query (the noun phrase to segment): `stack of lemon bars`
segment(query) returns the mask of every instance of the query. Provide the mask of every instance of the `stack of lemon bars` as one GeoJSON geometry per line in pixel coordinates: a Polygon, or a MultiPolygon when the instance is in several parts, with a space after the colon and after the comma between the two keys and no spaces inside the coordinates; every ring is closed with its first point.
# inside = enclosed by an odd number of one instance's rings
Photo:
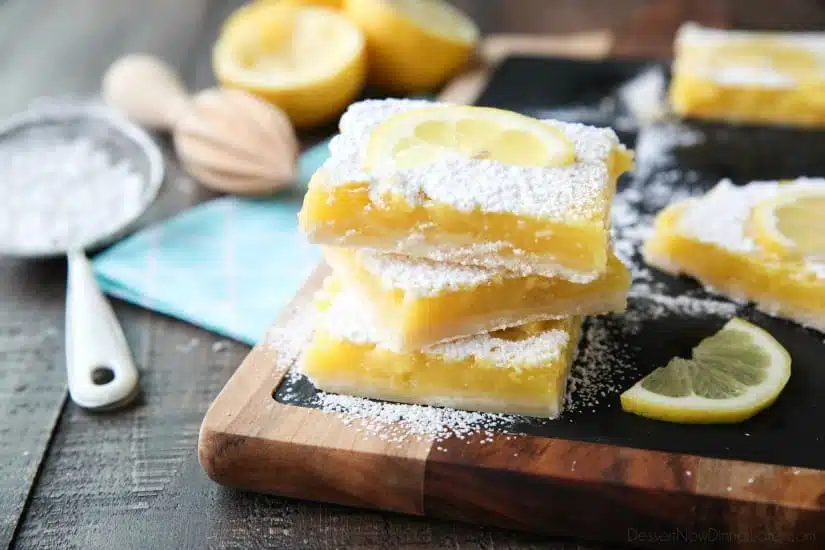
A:
{"type": "Polygon", "coordinates": [[[556,418],[563,407],[567,377],[579,343],[583,316],[624,311],[631,280],[629,271],[611,250],[610,209],[618,177],[632,167],[632,156],[612,130],[550,120],[543,121],[504,110],[408,100],[368,100],[352,105],[341,119],[327,162],[313,175],[298,221],[311,242],[321,244],[332,273],[316,296],[314,336],[301,357],[301,371],[321,390],[389,401],[556,418]]]}

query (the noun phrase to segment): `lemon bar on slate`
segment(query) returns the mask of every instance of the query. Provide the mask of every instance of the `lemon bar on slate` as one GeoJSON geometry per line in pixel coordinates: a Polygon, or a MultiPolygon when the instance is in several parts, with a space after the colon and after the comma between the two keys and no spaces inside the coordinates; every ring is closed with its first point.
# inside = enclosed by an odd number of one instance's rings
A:
{"type": "Polygon", "coordinates": [[[648,263],[670,273],[690,275],[706,285],[737,299],[754,301],[760,309],[770,314],[794,320],[804,325],[825,331],[825,179],[799,179],[789,182],[755,182],[740,187],[724,180],[704,196],[673,203],[657,216],[652,237],[644,244],[643,254],[648,263]]]}
{"type": "Polygon", "coordinates": [[[451,407],[468,410],[519,414],[554,418],[562,411],[568,375],[580,336],[581,318],[575,317],[534,323],[437,345],[406,353],[398,353],[382,347],[371,323],[363,313],[362,302],[359,297],[333,283],[326,286],[316,299],[318,314],[313,337],[301,357],[300,368],[319,390],[396,402],[451,407]]]}
{"type": "Polygon", "coordinates": [[[825,32],[766,32],[710,29],[689,22],[681,27],[676,36],[672,83],[670,89],[670,101],[676,114],[694,118],[800,126],[825,126],[825,32]]]}
{"type": "Polygon", "coordinates": [[[337,276],[349,290],[362,298],[362,307],[373,323],[383,346],[395,351],[415,350],[436,343],[542,320],[624,311],[631,280],[629,269],[611,252],[606,272],[590,283],[575,283],[559,277],[551,278],[534,275],[522,276],[510,272],[453,264],[435,263],[428,260],[364,250],[325,247],[324,255],[337,276]]]}
{"type": "Polygon", "coordinates": [[[555,121],[542,121],[511,112],[490,108],[448,105],[417,100],[368,100],[352,105],[340,120],[340,133],[331,140],[330,157],[311,179],[298,220],[311,242],[348,247],[368,248],[454,263],[506,269],[522,274],[559,275],[581,282],[591,281],[605,270],[609,254],[610,206],[618,177],[632,166],[632,154],[620,144],[613,130],[555,121]]]}

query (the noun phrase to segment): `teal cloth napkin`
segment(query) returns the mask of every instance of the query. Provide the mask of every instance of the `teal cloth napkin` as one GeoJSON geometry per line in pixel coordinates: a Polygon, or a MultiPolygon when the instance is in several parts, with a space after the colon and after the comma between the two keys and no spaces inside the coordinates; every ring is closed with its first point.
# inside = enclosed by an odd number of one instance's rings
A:
{"type": "MultiPolygon", "coordinates": [[[[191,323],[222,335],[253,345],[263,337],[267,329],[300,288],[321,258],[318,248],[308,244],[297,228],[297,216],[303,197],[297,195],[264,200],[223,197],[199,205],[163,222],[135,234],[95,256],[92,265],[102,290],[110,295],[191,323]]],[[[324,142],[304,153],[299,162],[300,182],[305,183],[328,156],[328,142],[324,142]]]]}

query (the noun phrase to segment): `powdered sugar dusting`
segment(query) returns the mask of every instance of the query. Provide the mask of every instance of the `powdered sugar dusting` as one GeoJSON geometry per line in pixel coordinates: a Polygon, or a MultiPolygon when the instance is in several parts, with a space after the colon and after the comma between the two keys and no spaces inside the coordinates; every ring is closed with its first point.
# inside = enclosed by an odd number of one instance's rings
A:
{"type": "MultiPolygon", "coordinates": [[[[488,333],[446,343],[437,344],[426,349],[426,353],[434,353],[447,359],[457,361],[472,357],[489,361],[498,366],[509,368],[525,366],[537,367],[542,366],[551,366],[561,358],[570,342],[570,335],[566,330],[552,329],[543,331],[522,340],[510,340],[497,337],[496,333],[488,333]]],[[[576,320],[571,323],[581,322],[576,320]]]]}
{"type": "Polygon", "coordinates": [[[631,266],[635,281],[646,281],[650,279],[650,272],[641,259],[639,251],[644,241],[652,235],[655,214],[670,203],[688,198],[699,192],[690,191],[700,176],[694,171],[686,171],[675,166],[674,149],[700,143],[705,139],[703,135],[682,125],[660,124],[646,128],[639,134],[636,151],[636,163],[630,183],[615,196],[611,211],[615,250],[627,265],[631,266]]]}
{"type": "Polygon", "coordinates": [[[689,202],[680,216],[677,230],[686,236],[736,252],[751,252],[757,250],[757,245],[749,235],[747,226],[753,207],[763,200],[773,197],[780,191],[817,187],[825,184],[825,179],[810,179],[802,178],[789,183],[769,182],[755,182],[742,186],[737,186],[728,180],[723,180],[712,190],[699,200],[689,202]]]}
{"type": "Polygon", "coordinates": [[[625,338],[621,337],[619,332],[621,319],[616,322],[617,317],[608,316],[588,319],[576,359],[569,375],[567,391],[565,398],[565,411],[569,413],[592,412],[606,399],[614,399],[616,394],[625,386],[627,378],[636,376],[634,367],[625,338]]]}
{"type": "Polygon", "coordinates": [[[366,174],[363,169],[363,156],[370,134],[377,124],[389,116],[425,106],[442,107],[448,105],[411,100],[365,100],[352,105],[342,117],[340,125],[341,132],[330,144],[331,157],[323,167],[327,176],[323,181],[328,185],[341,185],[354,182],[368,183],[373,201],[379,203],[387,193],[402,197],[413,206],[427,200],[448,205],[459,210],[507,213],[559,220],[588,219],[607,211],[606,197],[610,195],[607,190],[610,184],[607,160],[614,149],[622,147],[613,130],[589,127],[581,124],[552,121],[545,122],[558,129],[575,147],[576,163],[566,166],[543,168],[507,165],[491,160],[450,156],[427,165],[384,173],[366,174]]]}
{"type": "MultiPolygon", "coordinates": [[[[651,320],[670,314],[679,314],[689,316],[704,316],[708,315],[733,316],[737,308],[736,304],[726,300],[719,300],[711,298],[686,295],[672,296],[664,294],[654,286],[643,283],[634,286],[628,296],[648,301],[647,304],[637,306],[634,310],[635,315],[642,314],[643,318],[651,320]]],[[[632,313],[627,319],[632,322],[633,318],[632,313]]]]}
{"type": "Polygon", "coordinates": [[[572,282],[584,284],[593,281],[601,274],[597,271],[589,272],[575,271],[555,263],[550,263],[542,255],[528,253],[520,249],[514,249],[510,244],[503,242],[495,242],[463,244],[446,243],[442,244],[425,242],[419,234],[413,233],[406,239],[399,240],[395,252],[425,257],[435,262],[475,266],[493,270],[507,270],[521,276],[536,275],[547,277],[562,277],[572,282]],[[507,251],[512,251],[513,256],[502,255],[507,251]]]}
{"type": "Polygon", "coordinates": [[[411,441],[432,439],[439,442],[452,436],[463,440],[471,436],[482,444],[491,442],[495,433],[518,420],[516,416],[491,413],[484,413],[437,407],[380,402],[357,397],[318,392],[321,410],[337,413],[349,425],[353,425],[365,436],[376,437],[384,441],[398,444],[411,441]]]}
{"type": "Polygon", "coordinates": [[[265,333],[262,343],[263,347],[276,353],[276,366],[279,370],[290,369],[289,373],[298,373],[297,369],[292,369],[312,336],[317,316],[313,307],[306,307],[299,311],[293,311],[285,314],[290,316],[290,321],[274,326],[265,333]]]}
{"type": "MultiPolygon", "coordinates": [[[[550,366],[563,355],[570,340],[570,335],[566,330],[552,329],[538,332],[523,339],[512,340],[499,337],[494,333],[482,334],[427,347],[420,352],[426,354],[439,356],[449,360],[458,361],[473,357],[477,359],[490,361],[494,365],[508,368],[521,367],[550,366]]],[[[348,290],[344,290],[331,297],[331,302],[320,321],[321,325],[327,332],[352,343],[381,346],[381,336],[365,311],[357,294],[348,290]]]]}
{"type": "Polygon", "coordinates": [[[479,286],[498,277],[517,277],[511,272],[445,263],[438,263],[423,259],[391,254],[383,254],[366,250],[354,252],[365,269],[380,280],[383,287],[389,289],[401,289],[415,296],[432,296],[447,291],[454,291],[479,286]]]}
{"type": "MultiPolygon", "coordinates": [[[[326,256],[334,267],[338,261],[346,262],[335,257],[344,254],[355,254],[357,262],[373,276],[379,280],[382,287],[391,290],[395,289],[402,290],[413,296],[435,296],[445,292],[452,292],[469,289],[502,280],[525,277],[531,275],[520,270],[508,270],[501,267],[483,267],[447,261],[439,261],[390,253],[383,253],[366,249],[354,251],[330,250],[326,256]]],[[[551,276],[546,274],[539,275],[550,278],[559,278],[579,284],[587,284],[599,276],[575,272],[575,276],[566,269],[560,273],[555,273],[551,276]]]]}

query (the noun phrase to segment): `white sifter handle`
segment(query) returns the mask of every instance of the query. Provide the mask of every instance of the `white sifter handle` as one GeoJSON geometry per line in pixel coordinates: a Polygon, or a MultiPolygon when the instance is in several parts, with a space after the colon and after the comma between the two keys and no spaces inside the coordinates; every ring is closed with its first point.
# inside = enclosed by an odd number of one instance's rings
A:
{"type": "Polygon", "coordinates": [[[68,274],[66,316],[66,361],[70,396],[80,407],[91,409],[111,409],[128,403],[137,395],[139,387],[138,374],[125,338],[112,309],[98,287],[88,260],[83,252],[71,250],[68,254],[68,274]]]}

